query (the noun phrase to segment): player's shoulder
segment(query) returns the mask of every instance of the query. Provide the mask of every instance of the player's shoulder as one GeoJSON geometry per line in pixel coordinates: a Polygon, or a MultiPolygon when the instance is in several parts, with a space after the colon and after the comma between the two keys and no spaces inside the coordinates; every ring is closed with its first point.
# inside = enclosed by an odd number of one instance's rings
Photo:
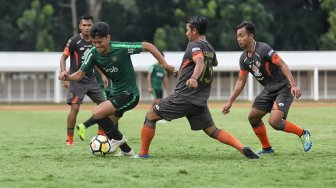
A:
{"type": "Polygon", "coordinates": [[[271,46],[266,43],[262,42],[256,42],[256,49],[259,49],[261,51],[267,49],[265,50],[271,49],[271,46]]]}
{"type": "Polygon", "coordinates": [[[202,46],[200,42],[198,41],[191,41],[193,42],[189,42],[187,47],[187,51],[195,52],[196,51],[200,51],[202,50],[202,46]]]}
{"type": "Polygon", "coordinates": [[[81,40],[81,39],[80,35],[76,35],[71,37],[70,36],[69,41],[71,41],[76,42],[80,40],[81,40]]]}

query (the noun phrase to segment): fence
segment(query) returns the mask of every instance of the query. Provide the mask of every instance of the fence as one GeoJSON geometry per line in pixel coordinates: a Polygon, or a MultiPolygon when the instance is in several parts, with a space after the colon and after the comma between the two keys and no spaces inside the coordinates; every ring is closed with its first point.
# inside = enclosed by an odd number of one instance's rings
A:
{"type": "MultiPolygon", "coordinates": [[[[65,102],[66,98],[66,90],[62,87],[60,82],[57,78],[59,73],[59,61],[61,56],[60,52],[47,53],[29,52],[0,52],[0,102],[54,102],[56,103],[65,102]]],[[[278,52],[281,57],[289,66],[296,81],[302,92],[302,99],[308,99],[317,101],[323,99],[336,99],[336,51],[307,51],[305,52],[278,52]]],[[[238,62],[241,52],[218,52],[217,55],[219,62],[219,66],[214,69],[214,78],[210,100],[224,100],[229,97],[235,85],[238,75],[239,67],[238,62]]],[[[132,56],[133,64],[135,69],[140,92],[141,101],[152,100],[151,96],[147,91],[147,85],[146,76],[148,67],[157,61],[148,53],[143,53],[132,56]]],[[[263,89],[249,73],[247,85],[238,99],[250,101],[263,89]]],[[[165,52],[165,57],[168,63],[172,64],[176,67],[179,67],[183,56],[183,52],[165,52]]],[[[169,76],[169,82],[170,90],[174,90],[177,78],[173,76],[169,76]]]]}

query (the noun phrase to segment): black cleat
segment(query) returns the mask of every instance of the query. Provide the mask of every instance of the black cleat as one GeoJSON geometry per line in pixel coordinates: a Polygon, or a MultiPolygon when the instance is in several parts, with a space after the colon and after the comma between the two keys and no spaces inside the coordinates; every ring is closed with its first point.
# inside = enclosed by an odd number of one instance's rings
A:
{"type": "Polygon", "coordinates": [[[249,148],[250,147],[245,146],[244,148],[243,146],[243,154],[246,158],[251,159],[258,159],[259,157],[259,155],[258,155],[249,148]]]}

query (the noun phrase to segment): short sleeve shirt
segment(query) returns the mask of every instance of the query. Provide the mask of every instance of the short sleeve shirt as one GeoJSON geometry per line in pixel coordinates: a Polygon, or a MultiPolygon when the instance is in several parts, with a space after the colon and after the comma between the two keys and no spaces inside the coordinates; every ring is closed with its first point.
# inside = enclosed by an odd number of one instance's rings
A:
{"type": "Polygon", "coordinates": [[[192,104],[199,106],[207,106],[207,101],[210,95],[211,88],[211,84],[213,79],[213,68],[214,64],[217,65],[217,61],[216,54],[214,49],[210,43],[206,41],[201,40],[197,41],[189,42],[181,63],[179,70],[178,81],[175,91],[178,94],[184,97],[184,100],[192,104]],[[194,71],[196,65],[193,60],[194,57],[199,55],[204,57],[204,67],[201,75],[198,79],[198,87],[194,89],[188,88],[186,85],[186,81],[191,78],[194,71]]]}
{"type": "Polygon", "coordinates": [[[83,64],[80,69],[85,72],[91,69],[95,64],[99,67],[106,76],[107,78],[111,79],[112,83],[112,95],[115,95],[123,93],[129,94],[132,93],[135,95],[139,95],[139,90],[136,81],[135,73],[133,65],[131,59],[130,55],[140,53],[142,50],[142,42],[122,42],[110,41],[110,51],[106,54],[99,54],[94,46],[91,50],[90,50],[83,64]]]}
{"type": "MultiPolygon", "coordinates": [[[[91,41],[87,41],[82,38],[81,35],[76,35],[68,40],[66,47],[64,49],[63,54],[70,56],[70,63],[69,74],[71,74],[77,71],[81,66],[85,58],[89,51],[93,46],[91,41]]],[[[89,69],[91,70],[88,70],[86,75],[82,80],[78,81],[78,83],[85,84],[89,83],[96,82],[95,78],[93,74],[93,69],[89,69]]]]}
{"type": "Polygon", "coordinates": [[[164,78],[165,75],[165,71],[161,66],[156,63],[156,64],[151,65],[148,70],[148,73],[151,74],[151,80],[152,88],[156,90],[162,90],[162,82],[164,78]]]}
{"type": "Polygon", "coordinates": [[[279,68],[276,64],[281,59],[279,55],[268,45],[264,43],[260,42],[255,42],[255,50],[251,58],[247,56],[247,51],[245,50],[242,54],[240,58],[240,69],[242,73],[250,72],[256,79],[264,88],[267,93],[273,93],[279,90],[289,83],[287,79],[279,68]]]}

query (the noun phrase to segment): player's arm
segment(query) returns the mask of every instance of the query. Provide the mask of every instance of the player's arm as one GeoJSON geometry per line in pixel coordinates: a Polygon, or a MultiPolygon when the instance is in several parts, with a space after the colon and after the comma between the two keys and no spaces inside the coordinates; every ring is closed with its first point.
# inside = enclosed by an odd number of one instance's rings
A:
{"type": "MultiPolygon", "coordinates": [[[[60,70],[61,68],[60,74],[64,72],[65,73],[67,72],[66,67],[66,61],[69,56],[70,55],[68,55],[64,53],[63,53],[60,60],[60,70]]],[[[62,82],[63,86],[63,87],[68,88],[69,88],[70,84],[68,81],[64,81],[62,82]]]]}
{"type": "Polygon", "coordinates": [[[83,78],[86,74],[87,73],[81,70],[79,70],[74,73],[70,75],[69,74],[65,72],[66,73],[61,73],[59,77],[59,80],[66,81],[78,81],[82,79],[83,79],[83,78]]]}
{"type": "Polygon", "coordinates": [[[167,63],[164,58],[159,51],[153,44],[146,42],[142,42],[142,46],[144,50],[149,51],[158,61],[161,66],[168,72],[172,74],[175,74],[175,70],[174,66],[172,66],[168,64],[167,63]]]}
{"type": "Polygon", "coordinates": [[[246,83],[246,82],[248,75],[248,71],[246,70],[240,70],[239,76],[237,81],[233,92],[229,98],[229,99],[224,107],[222,111],[225,115],[226,114],[230,112],[230,108],[232,107],[232,104],[239,95],[243,89],[246,83]]]}
{"type": "Polygon", "coordinates": [[[94,66],[94,69],[97,73],[98,71],[98,73],[102,79],[103,81],[104,87],[105,89],[108,85],[108,79],[107,78],[101,70],[101,69],[96,66],[94,66]]]}
{"type": "Polygon", "coordinates": [[[291,90],[291,94],[298,99],[301,95],[301,91],[300,90],[296,85],[296,83],[293,77],[291,72],[288,67],[286,63],[275,53],[272,58],[272,62],[276,64],[285,76],[289,82],[290,86],[289,86],[291,90]],[[276,56],[278,57],[273,57],[276,56]]]}
{"type": "Polygon", "coordinates": [[[190,88],[196,88],[198,85],[197,79],[198,81],[198,79],[201,75],[203,71],[204,65],[204,57],[203,52],[199,50],[193,53],[192,56],[193,61],[196,65],[194,69],[194,71],[191,77],[186,81],[186,85],[190,88]]]}

